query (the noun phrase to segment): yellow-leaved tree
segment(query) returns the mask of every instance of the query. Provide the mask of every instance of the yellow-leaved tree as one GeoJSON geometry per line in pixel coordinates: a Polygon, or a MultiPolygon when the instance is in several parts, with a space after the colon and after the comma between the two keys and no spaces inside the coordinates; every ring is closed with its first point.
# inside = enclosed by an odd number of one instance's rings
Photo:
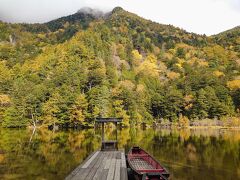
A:
{"type": "Polygon", "coordinates": [[[3,117],[4,112],[6,109],[7,108],[11,105],[11,101],[9,96],[5,94],[0,94],[0,119],[4,118],[3,117]]]}
{"type": "Polygon", "coordinates": [[[139,66],[143,57],[142,56],[138,51],[139,50],[133,50],[132,52],[133,62],[134,67],[135,66],[139,66]]]}
{"type": "Polygon", "coordinates": [[[226,75],[222,72],[217,70],[213,72],[213,75],[217,77],[221,77],[226,75]]]}
{"type": "Polygon", "coordinates": [[[129,126],[130,122],[129,124],[130,117],[127,114],[126,110],[124,110],[123,101],[121,100],[115,100],[113,103],[113,111],[114,117],[123,118],[123,126],[129,126]]]}
{"type": "Polygon", "coordinates": [[[240,79],[235,79],[237,80],[228,81],[227,84],[228,88],[232,89],[230,90],[235,90],[240,89],[240,79]]]}
{"type": "Polygon", "coordinates": [[[1,87],[0,85],[0,90],[4,90],[6,86],[7,87],[9,86],[9,82],[12,78],[12,71],[8,69],[7,64],[6,66],[6,61],[2,61],[0,58],[0,81],[1,87]]]}
{"type": "Polygon", "coordinates": [[[145,59],[144,62],[139,65],[140,66],[136,68],[136,73],[139,74],[144,75],[142,76],[158,77],[159,75],[159,69],[157,65],[157,58],[152,54],[148,55],[145,59]]]}
{"type": "Polygon", "coordinates": [[[87,124],[86,123],[86,118],[88,115],[87,109],[88,107],[88,103],[86,98],[84,94],[81,94],[77,96],[75,102],[71,108],[70,109],[70,121],[73,123],[79,123],[83,125],[87,124]]]}
{"type": "Polygon", "coordinates": [[[172,71],[171,71],[167,73],[167,77],[171,80],[174,80],[180,77],[180,74],[172,71]]]}
{"type": "Polygon", "coordinates": [[[182,115],[181,113],[178,120],[178,122],[180,127],[188,127],[189,125],[189,119],[187,117],[182,115]]]}
{"type": "Polygon", "coordinates": [[[59,105],[61,104],[61,100],[62,98],[59,93],[53,93],[52,95],[47,102],[44,103],[42,109],[43,113],[42,116],[42,120],[43,120],[45,125],[51,125],[55,126],[55,125],[58,121],[58,115],[60,112],[60,110],[59,105]]]}
{"type": "Polygon", "coordinates": [[[148,61],[152,63],[157,63],[157,59],[155,55],[154,54],[150,54],[146,57],[145,61],[148,61]]]}

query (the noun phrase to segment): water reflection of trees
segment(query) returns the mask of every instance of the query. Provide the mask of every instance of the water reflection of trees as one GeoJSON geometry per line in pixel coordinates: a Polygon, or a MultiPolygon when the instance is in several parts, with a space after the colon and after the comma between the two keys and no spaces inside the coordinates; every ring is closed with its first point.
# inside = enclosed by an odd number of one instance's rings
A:
{"type": "Polygon", "coordinates": [[[212,129],[198,130],[188,130],[161,130],[131,131],[130,135],[133,135],[132,140],[129,144],[129,147],[134,144],[138,144],[156,157],[160,161],[164,163],[169,168],[173,175],[174,179],[202,179],[202,177],[206,177],[208,179],[224,179],[226,176],[230,179],[236,179],[236,177],[240,177],[239,171],[240,163],[240,154],[239,156],[240,148],[240,131],[228,131],[212,129]]]}
{"type": "MultiPolygon", "coordinates": [[[[202,179],[203,176],[206,179],[223,179],[224,176],[233,179],[240,178],[240,131],[234,131],[207,129],[203,130],[154,130],[148,129],[144,131],[140,129],[133,129],[124,129],[118,130],[119,147],[128,150],[131,146],[138,145],[144,148],[153,155],[168,168],[175,179],[202,179]]],[[[100,147],[101,137],[101,129],[95,129],[76,131],[65,131],[55,132],[43,129],[37,130],[32,137],[32,130],[18,130],[0,129],[0,179],[31,179],[35,178],[44,179],[62,179],[92,152],[100,147]]],[[[115,129],[107,126],[106,131],[106,139],[110,139],[115,138],[115,129]]]]}
{"type": "Polygon", "coordinates": [[[100,144],[98,139],[94,136],[94,130],[80,131],[58,132],[54,132],[42,129],[41,130],[37,130],[35,135],[30,144],[29,140],[31,133],[29,130],[7,130],[3,129],[5,130],[1,130],[0,149],[5,153],[1,155],[3,160],[0,163],[1,166],[0,171],[0,179],[5,178],[17,178],[31,179],[35,177],[47,179],[61,179],[84,159],[85,159],[90,152],[92,152],[98,148],[100,144]]]}

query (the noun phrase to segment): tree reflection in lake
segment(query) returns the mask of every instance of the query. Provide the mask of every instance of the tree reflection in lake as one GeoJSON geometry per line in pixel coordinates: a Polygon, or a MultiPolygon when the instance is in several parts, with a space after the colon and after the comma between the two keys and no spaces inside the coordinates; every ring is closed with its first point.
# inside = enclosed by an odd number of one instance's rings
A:
{"type": "MultiPolygon", "coordinates": [[[[118,131],[119,147],[124,148],[127,152],[130,147],[134,145],[138,145],[144,148],[169,169],[172,179],[240,179],[240,131],[235,130],[216,130],[212,129],[196,130],[153,130],[149,129],[145,130],[137,129],[123,129],[118,131]]],[[[100,147],[101,139],[100,130],[94,131],[94,129],[77,131],[64,131],[54,132],[38,128],[33,136],[31,130],[16,129],[12,130],[6,129],[0,129],[0,179],[62,179],[92,152],[100,147]]],[[[110,128],[106,130],[106,138],[111,139],[115,137],[114,130],[110,128]]]]}

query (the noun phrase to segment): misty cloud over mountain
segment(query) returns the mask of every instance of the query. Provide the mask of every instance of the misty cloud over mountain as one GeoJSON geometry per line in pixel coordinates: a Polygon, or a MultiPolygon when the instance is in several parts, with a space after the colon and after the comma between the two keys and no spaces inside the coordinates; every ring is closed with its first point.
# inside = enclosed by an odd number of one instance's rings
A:
{"type": "Polygon", "coordinates": [[[132,1],[118,0],[114,1],[104,0],[60,0],[33,0],[0,0],[0,20],[5,22],[20,23],[43,23],[51,21],[55,19],[73,14],[83,7],[92,7],[92,10],[88,8],[83,8],[83,12],[88,13],[93,13],[95,17],[100,15],[100,18],[106,10],[111,11],[111,9],[117,6],[121,6],[122,7],[130,12],[136,13],[145,18],[163,24],[172,24],[192,32],[203,34],[212,35],[234,27],[239,25],[240,13],[240,0],[202,0],[200,1],[184,0],[184,2],[178,0],[158,1],[148,1],[140,0],[136,2],[132,1]],[[99,10],[98,9],[103,9],[103,11],[99,10]],[[97,12],[96,10],[93,8],[97,8],[97,12]]]}
{"type": "Polygon", "coordinates": [[[76,12],[78,13],[89,14],[94,16],[95,18],[102,17],[105,15],[105,12],[102,11],[98,9],[94,9],[89,7],[84,7],[80,9],[76,12]]]}

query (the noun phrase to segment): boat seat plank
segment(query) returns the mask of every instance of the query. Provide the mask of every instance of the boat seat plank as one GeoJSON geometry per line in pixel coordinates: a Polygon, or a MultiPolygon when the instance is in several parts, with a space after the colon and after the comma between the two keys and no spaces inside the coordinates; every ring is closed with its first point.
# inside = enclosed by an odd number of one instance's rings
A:
{"type": "Polygon", "coordinates": [[[151,173],[158,172],[164,172],[164,169],[142,169],[137,171],[142,172],[153,172],[151,173]]]}
{"type": "Polygon", "coordinates": [[[132,157],[149,157],[149,155],[147,154],[135,154],[133,155],[129,155],[130,159],[132,157]]]}

